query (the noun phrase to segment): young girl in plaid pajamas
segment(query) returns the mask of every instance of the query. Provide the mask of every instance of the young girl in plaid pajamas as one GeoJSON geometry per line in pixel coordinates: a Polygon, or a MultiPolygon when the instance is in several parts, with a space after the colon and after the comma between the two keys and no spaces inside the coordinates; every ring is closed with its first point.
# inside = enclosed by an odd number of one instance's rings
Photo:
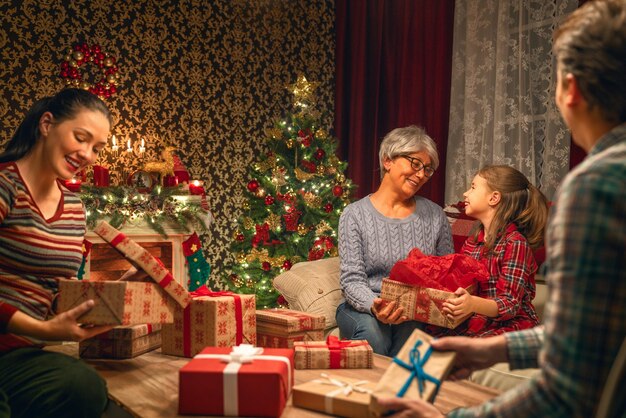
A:
{"type": "Polygon", "coordinates": [[[456,290],[456,297],[445,301],[443,311],[452,319],[473,313],[469,320],[452,330],[438,328],[431,330],[434,335],[456,334],[478,337],[499,334],[509,331],[531,328],[537,325],[539,321],[532,302],[535,295],[535,275],[537,267],[532,248],[542,245],[548,210],[548,200],[520,171],[508,166],[485,166],[476,174],[469,189],[464,193],[466,214],[479,220],[460,251],[485,263],[490,276],[488,281],[480,286],[477,295],[470,295],[463,287],[456,290]]]}

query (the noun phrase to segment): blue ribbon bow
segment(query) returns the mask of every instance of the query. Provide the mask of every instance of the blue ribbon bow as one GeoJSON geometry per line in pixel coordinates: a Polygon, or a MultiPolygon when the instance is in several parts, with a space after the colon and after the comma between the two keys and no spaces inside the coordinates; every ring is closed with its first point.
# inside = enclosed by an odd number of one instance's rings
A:
{"type": "Polygon", "coordinates": [[[418,347],[422,345],[423,341],[418,339],[409,354],[410,365],[396,357],[393,358],[393,362],[406,369],[411,371],[411,373],[402,387],[397,394],[398,397],[403,397],[415,377],[417,381],[420,398],[423,394],[425,381],[427,380],[435,384],[436,386],[433,398],[437,395],[441,382],[436,378],[426,373],[423,368],[432,353],[432,347],[429,347],[424,354],[423,358],[419,358],[421,357],[418,347]]]}

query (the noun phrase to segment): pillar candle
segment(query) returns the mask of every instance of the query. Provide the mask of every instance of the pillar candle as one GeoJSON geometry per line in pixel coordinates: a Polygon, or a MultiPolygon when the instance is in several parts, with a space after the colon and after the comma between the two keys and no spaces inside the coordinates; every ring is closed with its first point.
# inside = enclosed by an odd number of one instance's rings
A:
{"type": "Polygon", "coordinates": [[[70,191],[75,192],[80,192],[81,186],[82,181],[78,178],[74,177],[73,178],[69,180],[65,180],[65,185],[70,191]]]}
{"type": "Polygon", "coordinates": [[[175,176],[170,175],[166,175],[163,179],[163,186],[168,187],[176,187],[178,184],[178,178],[175,176]]]}
{"type": "Polygon", "coordinates": [[[202,182],[198,180],[194,180],[189,183],[189,191],[191,195],[203,195],[205,192],[202,182]]]}
{"type": "Polygon", "coordinates": [[[93,165],[93,177],[94,185],[98,187],[109,187],[109,170],[105,167],[98,165],[93,165]]]}

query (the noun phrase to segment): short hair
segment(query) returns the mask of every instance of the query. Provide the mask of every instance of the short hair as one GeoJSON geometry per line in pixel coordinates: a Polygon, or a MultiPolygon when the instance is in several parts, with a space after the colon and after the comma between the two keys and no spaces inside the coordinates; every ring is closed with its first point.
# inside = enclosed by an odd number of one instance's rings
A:
{"type": "Polygon", "coordinates": [[[425,152],[429,155],[431,162],[431,166],[435,171],[439,165],[439,160],[436,145],[432,138],[426,133],[424,129],[415,125],[411,125],[406,127],[397,128],[388,133],[384,138],[380,146],[379,155],[379,160],[381,175],[381,180],[386,172],[384,165],[385,158],[393,159],[399,156],[412,154],[418,152],[425,152]]]}
{"type": "Polygon", "coordinates": [[[51,112],[56,122],[61,122],[75,117],[82,110],[98,111],[104,115],[112,126],[113,122],[111,113],[106,104],[96,95],[86,90],[74,88],[65,88],[53,96],[40,99],[32,106],[8,143],[0,156],[0,163],[19,160],[32,150],[40,136],[39,122],[44,112],[51,112]]]}
{"type": "Polygon", "coordinates": [[[607,122],[620,123],[626,121],[626,2],[622,0],[588,1],[567,17],[554,33],[553,51],[560,66],[562,81],[566,86],[565,76],[569,73],[574,74],[582,95],[592,108],[598,106],[607,122]]]}

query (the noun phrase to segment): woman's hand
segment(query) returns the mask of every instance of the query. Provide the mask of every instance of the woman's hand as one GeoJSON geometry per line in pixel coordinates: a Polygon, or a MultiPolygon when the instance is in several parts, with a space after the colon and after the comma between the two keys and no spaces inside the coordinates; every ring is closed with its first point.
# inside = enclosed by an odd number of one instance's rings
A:
{"type": "Polygon", "coordinates": [[[385,302],[380,298],[375,298],[371,310],[375,317],[381,322],[387,324],[399,324],[408,320],[409,318],[403,314],[403,310],[402,306],[396,309],[396,302],[392,301],[385,304],[385,302]]]}
{"type": "Polygon", "coordinates": [[[389,411],[394,411],[389,415],[384,415],[393,418],[408,417],[415,418],[439,418],[445,416],[440,412],[431,404],[422,400],[417,399],[392,398],[381,398],[377,399],[379,405],[389,411]]]}
{"type": "Polygon", "coordinates": [[[49,341],[79,341],[89,338],[113,328],[113,326],[81,326],[76,320],[94,307],[94,300],[88,300],[77,306],[46,321],[37,320],[20,311],[15,312],[8,324],[7,331],[13,333],[32,337],[37,339],[49,341]]]}
{"type": "Polygon", "coordinates": [[[466,289],[460,287],[453,293],[458,297],[446,300],[443,304],[443,313],[447,315],[448,318],[452,320],[463,317],[472,313],[474,313],[473,299],[466,289]]]}

